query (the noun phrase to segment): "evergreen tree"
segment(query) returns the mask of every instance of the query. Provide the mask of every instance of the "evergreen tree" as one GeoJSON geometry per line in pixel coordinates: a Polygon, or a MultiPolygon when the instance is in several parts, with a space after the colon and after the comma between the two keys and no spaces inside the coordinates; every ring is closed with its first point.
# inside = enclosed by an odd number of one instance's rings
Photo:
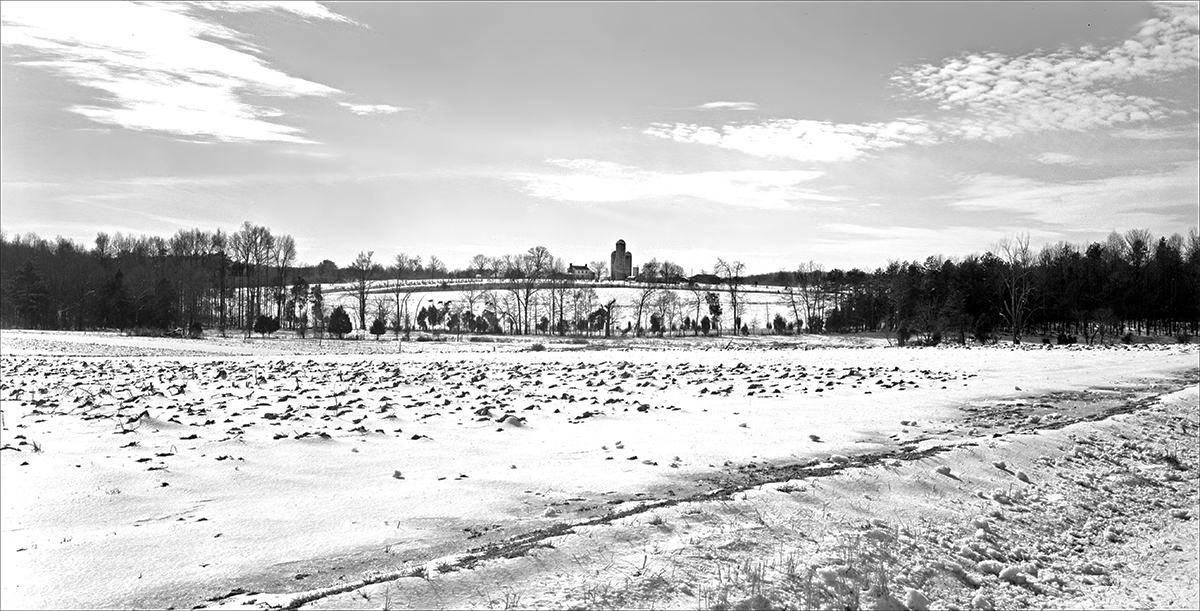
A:
{"type": "Polygon", "coordinates": [[[132,307],[124,285],[124,274],[119,268],[112,278],[102,287],[99,302],[99,321],[102,327],[107,328],[126,329],[132,322],[132,307]]]}
{"type": "Polygon", "coordinates": [[[353,328],[350,318],[342,306],[337,306],[331,314],[329,318],[328,327],[329,332],[337,335],[339,339],[343,339],[345,334],[351,332],[353,328]]]}
{"type": "Polygon", "coordinates": [[[24,325],[34,328],[41,328],[49,317],[49,292],[44,277],[31,260],[27,259],[10,282],[8,288],[17,315],[24,325]]]}
{"type": "Polygon", "coordinates": [[[375,318],[369,331],[372,334],[376,336],[377,342],[381,336],[387,332],[387,326],[385,322],[382,318],[375,318]]]}
{"type": "Polygon", "coordinates": [[[777,313],[773,320],[773,328],[776,334],[782,335],[786,332],[787,323],[781,314],[777,313]]]}

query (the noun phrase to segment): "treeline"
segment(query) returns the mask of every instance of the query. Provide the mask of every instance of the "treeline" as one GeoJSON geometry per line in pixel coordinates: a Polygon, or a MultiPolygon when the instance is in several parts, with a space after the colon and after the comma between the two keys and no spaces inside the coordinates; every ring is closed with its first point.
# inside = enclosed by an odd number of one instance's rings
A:
{"type": "Polygon", "coordinates": [[[268,228],[245,223],[237,232],[181,230],[169,238],[99,233],[91,249],[61,237],[52,242],[33,235],[0,236],[0,326],[40,329],[182,329],[195,335],[205,329],[237,329],[249,332],[260,315],[277,319],[285,313],[289,296],[288,281],[295,270],[296,245],[291,235],[274,235],[268,228]]]}
{"type": "Polygon", "coordinates": [[[1031,335],[1066,343],[1106,341],[1118,335],[1193,336],[1200,332],[1200,240],[1194,228],[1186,238],[1178,234],[1156,238],[1148,230],[1131,230],[1082,247],[1064,242],[1032,250],[1027,236],[1002,241],[993,252],[953,259],[933,255],[922,262],[893,262],[875,272],[827,270],[812,262],[795,270],[755,276],[747,280],[786,286],[785,303],[796,319],[788,324],[813,332],[894,331],[899,341],[985,341],[1002,337],[1016,341],[1031,335]]]}
{"type": "MultiPolygon", "coordinates": [[[[1155,237],[1144,229],[1110,234],[1105,241],[1079,246],[1063,242],[1034,251],[1027,236],[1002,241],[992,252],[952,259],[934,255],[921,262],[896,261],[874,271],[826,269],[812,262],[793,270],[747,276],[742,262],[717,260],[712,271],[684,279],[681,265],[653,260],[642,265],[632,302],[603,301],[594,289],[575,284],[565,262],[540,245],[513,255],[473,257],[465,269],[450,270],[434,255],[426,261],[402,253],[383,264],[365,251],[343,269],[328,259],[315,266],[297,266],[295,240],[247,222],[234,232],[180,231],[170,238],[98,234],[91,249],[60,237],[52,242],[33,235],[0,236],[0,326],[49,329],[182,329],[184,333],[208,330],[272,333],[280,328],[343,335],[349,331],[340,317],[334,325],[322,291],[322,283],[350,284],[351,300],[343,303],[355,330],[377,333],[445,330],[459,333],[630,334],[770,333],[888,332],[901,342],[988,341],[1003,337],[1016,341],[1034,335],[1059,341],[1104,341],[1123,335],[1200,335],[1200,237],[1193,228],[1187,236],[1155,237]],[[509,287],[493,291],[464,290],[458,300],[434,302],[410,291],[407,280],[457,277],[510,279],[509,287]],[[781,287],[783,314],[762,322],[744,320],[745,290],[752,283],[781,287]]],[[[600,277],[606,276],[607,264],[600,260],[586,265],[600,277]]]]}

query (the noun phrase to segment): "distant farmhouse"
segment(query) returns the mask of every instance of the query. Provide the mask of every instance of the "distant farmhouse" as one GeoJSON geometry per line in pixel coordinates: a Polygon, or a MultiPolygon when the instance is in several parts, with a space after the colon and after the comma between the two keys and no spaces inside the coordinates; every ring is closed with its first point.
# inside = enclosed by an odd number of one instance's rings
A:
{"type": "Polygon", "coordinates": [[[632,254],[626,251],[626,244],[624,240],[618,240],[616,243],[616,248],[611,255],[610,267],[612,280],[626,280],[636,275],[635,269],[632,265],[632,254]]]}
{"type": "Polygon", "coordinates": [[[577,280],[592,280],[596,279],[596,273],[587,266],[578,266],[570,264],[567,271],[568,276],[577,280]]]}

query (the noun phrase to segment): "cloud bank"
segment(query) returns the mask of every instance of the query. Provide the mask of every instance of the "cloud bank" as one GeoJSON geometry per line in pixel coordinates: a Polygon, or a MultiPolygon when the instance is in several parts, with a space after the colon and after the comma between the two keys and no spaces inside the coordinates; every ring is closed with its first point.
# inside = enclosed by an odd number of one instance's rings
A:
{"type": "Polygon", "coordinates": [[[67,109],[101,124],[140,131],[161,132],[203,142],[274,142],[311,143],[299,129],[268,120],[283,115],[279,110],[246,102],[246,95],[286,98],[335,96],[342,91],[289,75],[273,67],[259,56],[261,52],[234,30],[202,19],[201,10],[284,11],[308,20],[350,21],[315,3],[209,3],[198,5],[167,3],[141,4],[114,2],[45,3],[23,2],[3,4],[3,46],[20,51],[20,64],[47,69],[75,83],[105,92],[103,103],[73,105],[67,109]]]}
{"type": "Polygon", "coordinates": [[[922,122],[911,120],[866,124],[839,124],[819,121],[783,119],[748,125],[729,125],[719,128],[683,123],[670,124],[656,123],[642,133],[680,142],[709,144],[758,156],[787,158],[809,162],[831,162],[852,160],[872,151],[895,147],[910,143],[932,142],[929,127],[922,122]]]}
{"type": "Polygon", "coordinates": [[[731,102],[719,101],[702,104],[694,107],[694,110],[739,110],[746,111],[759,110],[759,104],[751,102],[731,102]]]}
{"type": "MultiPolygon", "coordinates": [[[[957,140],[991,140],[1026,133],[1066,130],[1079,131],[1127,125],[1139,127],[1174,116],[1195,116],[1195,98],[1178,103],[1116,90],[1117,84],[1162,82],[1200,66],[1200,19],[1197,4],[1157,5],[1159,16],[1141,23],[1135,36],[1106,50],[1091,47],[1047,53],[1039,52],[1013,57],[996,53],[964,55],[944,62],[903,69],[891,78],[904,96],[935,102],[936,112],[928,116],[900,118],[891,122],[852,124],[808,120],[784,119],[713,127],[689,123],[653,123],[644,134],[680,142],[706,144],[758,156],[785,158],[805,162],[849,161],[877,151],[913,144],[929,144],[957,140]]],[[[731,108],[746,103],[713,102],[695,109],[731,108]]]]}
{"type": "Polygon", "coordinates": [[[1155,6],[1159,16],[1141,23],[1136,35],[1109,49],[1100,49],[1090,46],[1051,53],[1032,53],[1014,57],[995,53],[966,55],[935,65],[928,64],[894,76],[891,80],[914,97],[934,101],[940,111],[960,111],[962,120],[949,122],[945,129],[951,136],[989,139],[1036,131],[1063,130],[1078,131],[1167,118],[1173,114],[1195,114],[1195,108],[1169,108],[1166,102],[1115,89],[1124,82],[1158,80],[1183,71],[1196,71],[1200,49],[1200,20],[1195,3],[1155,6]]]}

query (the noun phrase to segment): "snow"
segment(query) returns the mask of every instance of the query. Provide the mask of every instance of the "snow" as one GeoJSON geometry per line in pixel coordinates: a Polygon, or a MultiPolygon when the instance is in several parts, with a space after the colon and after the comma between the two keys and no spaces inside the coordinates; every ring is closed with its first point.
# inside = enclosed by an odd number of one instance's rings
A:
{"type": "Polygon", "coordinates": [[[525,344],[405,343],[403,354],[289,354],[296,342],[188,341],[92,334],[4,333],[0,335],[0,403],[4,416],[0,479],[3,483],[2,608],[193,606],[236,588],[284,595],[334,586],[334,572],[357,578],[398,567],[455,564],[471,548],[558,524],[569,524],[640,504],[710,492],[721,484],[713,478],[742,468],[845,459],[876,451],[971,439],[962,406],[1025,401],[1052,392],[1166,383],[1198,366],[1195,346],[1084,348],[1010,347],[915,349],[843,345],[814,350],[776,349],[753,343],[722,351],[728,340],[644,342],[631,352],[600,343],[577,350],[519,351],[525,344]],[[108,349],[127,356],[96,356],[108,349]]]}

